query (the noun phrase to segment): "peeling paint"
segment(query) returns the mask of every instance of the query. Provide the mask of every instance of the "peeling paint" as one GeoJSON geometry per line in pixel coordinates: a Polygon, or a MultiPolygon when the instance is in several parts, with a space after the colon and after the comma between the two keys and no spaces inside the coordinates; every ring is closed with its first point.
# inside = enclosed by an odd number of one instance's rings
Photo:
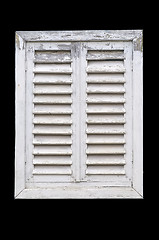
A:
{"type": "Polygon", "coordinates": [[[60,50],[70,50],[71,49],[71,45],[69,44],[58,44],[59,51],[60,50]]]}
{"type": "Polygon", "coordinates": [[[139,37],[134,39],[134,51],[143,51],[143,37],[141,34],[139,37]]]}
{"type": "Polygon", "coordinates": [[[15,37],[16,43],[16,45],[20,51],[21,50],[24,49],[24,43],[22,38],[16,33],[16,39],[15,37]]]}

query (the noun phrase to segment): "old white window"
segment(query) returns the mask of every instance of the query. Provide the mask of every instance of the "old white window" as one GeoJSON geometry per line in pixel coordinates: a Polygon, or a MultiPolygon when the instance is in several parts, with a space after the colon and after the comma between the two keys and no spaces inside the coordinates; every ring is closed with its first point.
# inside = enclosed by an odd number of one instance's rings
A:
{"type": "Polygon", "coordinates": [[[15,198],[142,198],[143,194],[142,137],[142,61],[142,30],[126,30],[124,31],[44,31],[16,32],[16,139],[15,162],[15,198]]]}

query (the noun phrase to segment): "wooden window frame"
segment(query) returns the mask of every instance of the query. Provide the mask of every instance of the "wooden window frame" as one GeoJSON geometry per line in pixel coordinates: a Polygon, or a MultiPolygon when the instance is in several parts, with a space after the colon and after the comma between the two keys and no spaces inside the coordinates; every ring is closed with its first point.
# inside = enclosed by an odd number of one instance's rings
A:
{"type": "Polygon", "coordinates": [[[36,198],[40,199],[59,198],[139,198],[143,199],[143,30],[100,30],[94,31],[90,31],[18,31],[15,33],[16,49],[16,65],[15,74],[16,88],[15,111],[16,109],[15,118],[16,119],[15,126],[16,133],[15,144],[15,199],[26,198],[36,198]],[[133,178],[131,187],[96,187],[88,185],[88,187],[79,186],[61,186],[50,187],[44,184],[44,188],[26,188],[25,179],[25,164],[26,160],[25,153],[25,127],[26,123],[25,92],[26,92],[25,79],[26,68],[25,57],[26,42],[39,42],[42,41],[52,41],[50,42],[59,41],[61,42],[66,41],[120,41],[131,41],[133,48],[132,53],[133,59],[132,63],[133,99],[133,178]]]}

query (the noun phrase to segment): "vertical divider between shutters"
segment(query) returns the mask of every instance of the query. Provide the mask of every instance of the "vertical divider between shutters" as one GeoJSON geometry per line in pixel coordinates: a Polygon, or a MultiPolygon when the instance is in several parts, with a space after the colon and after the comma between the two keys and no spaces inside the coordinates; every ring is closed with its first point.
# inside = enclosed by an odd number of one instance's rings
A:
{"type": "Polygon", "coordinates": [[[81,134],[81,144],[80,142],[81,150],[81,180],[84,181],[86,180],[86,146],[87,148],[86,141],[86,105],[86,85],[87,87],[86,78],[87,77],[86,70],[87,66],[86,55],[87,51],[86,47],[86,43],[82,42],[84,43],[81,43],[81,48],[80,46],[81,54],[80,60],[81,62],[81,79],[80,86],[81,98],[80,105],[81,127],[80,136],[81,134]]]}
{"type": "Polygon", "coordinates": [[[80,160],[79,151],[79,133],[78,135],[79,129],[79,121],[80,116],[79,111],[79,76],[78,71],[79,67],[78,65],[79,63],[77,59],[77,44],[75,41],[73,44],[72,42],[71,52],[72,64],[71,62],[72,72],[72,83],[73,81],[72,90],[72,119],[73,121],[72,128],[72,169],[74,180],[75,181],[79,181],[79,164],[80,160]]]}

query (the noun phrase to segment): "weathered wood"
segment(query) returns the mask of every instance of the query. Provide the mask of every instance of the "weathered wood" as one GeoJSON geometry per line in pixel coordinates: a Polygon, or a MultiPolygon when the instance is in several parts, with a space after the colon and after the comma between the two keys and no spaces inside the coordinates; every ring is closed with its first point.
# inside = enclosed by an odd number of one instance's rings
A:
{"type": "Polygon", "coordinates": [[[125,93],[125,89],[102,89],[104,90],[100,89],[89,89],[89,88],[85,91],[88,93],[100,93],[113,94],[111,93],[116,94],[125,93]]]}
{"type": "Polygon", "coordinates": [[[46,121],[47,120],[43,121],[45,120],[33,119],[33,123],[36,124],[42,124],[46,125],[44,124],[49,125],[47,124],[56,125],[71,125],[72,124],[72,120],[64,120],[66,121],[59,120],[49,119],[46,121]]]}
{"type": "Polygon", "coordinates": [[[93,79],[90,77],[88,78],[87,78],[86,82],[89,83],[104,83],[102,84],[107,83],[125,83],[125,79],[123,78],[115,78],[117,79],[109,78],[111,79],[107,78],[109,79],[102,79],[96,78],[98,79],[93,79]]]}
{"type": "Polygon", "coordinates": [[[110,100],[112,99],[108,100],[101,100],[90,98],[88,99],[87,97],[86,102],[89,103],[106,103],[115,104],[113,103],[118,104],[127,102],[126,101],[126,99],[122,98],[124,99],[116,100],[110,100]]]}
{"type": "Polygon", "coordinates": [[[72,73],[72,69],[67,68],[69,69],[67,69],[56,68],[52,69],[48,69],[46,70],[40,69],[34,69],[33,71],[34,73],[49,74],[55,73],[58,74],[68,74],[72,73]]]}
{"type": "Polygon", "coordinates": [[[105,51],[100,50],[102,51],[88,51],[86,58],[88,60],[120,60],[118,59],[123,60],[124,58],[124,51],[120,50],[119,52],[119,50],[117,51],[113,50],[105,51]]]}
{"type": "Polygon", "coordinates": [[[109,165],[107,166],[113,165],[111,166],[116,165],[125,165],[126,163],[126,161],[124,160],[107,160],[105,161],[97,159],[98,160],[87,160],[86,163],[88,165],[109,165]]]}
{"type": "Polygon", "coordinates": [[[38,160],[34,159],[33,162],[34,165],[65,165],[63,166],[67,165],[71,165],[72,163],[72,161],[70,160],[48,160],[50,161],[44,160],[38,160]]]}
{"type": "Polygon", "coordinates": [[[102,131],[104,130],[101,131],[97,130],[99,131],[95,130],[86,130],[86,133],[89,134],[98,134],[96,135],[102,134],[113,135],[111,134],[115,135],[118,134],[116,135],[120,134],[124,134],[127,132],[125,130],[121,130],[107,131],[102,131]]]}
{"type": "Polygon", "coordinates": [[[78,41],[106,41],[110,40],[123,41],[133,40],[135,38],[140,38],[141,36],[142,31],[140,30],[115,30],[117,31],[111,30],[88,30],[86,31],[59,31],[61,32],[55,31],[17,31],[17,32],[24,40],[29,41],[78,41]]]}
{"type": "MultiPolygon", "coordinates": [[[[87,181],[94,184],[102,182],[111,186],[133,186],[134,189],[129,188],[129,194],[134,197],[141,197],[142,193],[142,174],[137,171],[142,171],[142,150],[140,154],[142,146],[141,134],[142,136],[142,125],[140,115],[140,109],[142,113],[142,98],[140,104],[140,98],[142,90],[140,83],[142,65],[140,61],[142,48],[142,30],[133,31],[93,31],[39,32],[21,32],[24,42],[17,39],[17,46],[21,49],[25,46],[24,41],[28,41],[27,42],[25,71],[27,92],[25,101],[27,106],[25,119],[29,119],[26,123],[26,144],[27,158],[25,158],[30,160],[26,163],[26,182],[30,183],[29,187],[32,187],[36,181],[48,187],[51,181],[56,182],[60,182],[61,186],[65,186],[72,181],[87,181]],[[132,143],[132,130],[139,132],[133,134],[133,146],[132,143]],[[32,99],[32,93],[36,94],[34,99],[32,99]],[[64,85],[72,85],[70,89],[64,85]],[[132,146],[134,152],[132,160],[132,146]],[[61,163],[58,158],[63,157],[61,163]],[[132,162],[133,164],[133,178],[132,175],[132,162]],[[125,117],[124,119],[119,116],[119,114],[125,117]],[[35,52],[35,60],[32,59],[35,52]],[[133,54],[133,66],[132,63],[132,52],[133,54]],[[29,129],[30,120],[32,125],[29,129]],[[34,144],[34,151],[31,150],[34,144]],[[34,172],[31,171],[34,165],[34,172]],[[33,64],[35,67],[33,74],[33,64]],[[139,118],[134,118],[137,114],[139,118]],[[134,112],[132,117],[132,108],[134,112]],[[44,42],[40,41],[44,38],[44,42]],[[125,83],[124,85],[117,83],[125,83]],[[132,126],[132,118],[134,122],[132,126]],[[138,141],[134,141],[137,137],[138,141]],[[140,85],[137,91],[138,84],[140,85]],[[86,84],[88,87],[86,91],[86,84]]],[[[94,198],[98,195],[100,189],[92,189],[93,195],[89,194],[90,188],[88,188],[87,183],[83,182],[84,189],[82,194],[78,188],[76,195],[74,190],[72,196],[88,196],[94,198]]],[[[63,194],[63,191],[55,189],[51,193],[42,189],[43,193],[54,199],[54,193],[63,194]]],[[[35,196],[43,196],[38,191],[38,195],[32,188],[32,194],[35,196]]],[[[64,194],[69,199],[71,192],[69,187],[67,194],[64,194]]],[[[30,194],[24,190],[18,196],[30,194]]],[[[25,165],[24,160],[21,164],[25,165]]],[[[108,192],[109,196],[113,196],[108,192]]]]}
{"type": "Polygon", "coordinates": [[[123,67],[117,66],[113,66],[97,67],[93,67],[89,66],[88,68],[87,66],[86,72],[89,73],[123,73],[125,72],[125,68],[123,67]]]}
{"type": "Polygon", "coordinates": [[[38,104],[47,104],[45,105],[50,104],[55,104],[53,105],[60,104],[71,104],[72,103],[72,99],[68,100],[46,100],[48,99],[44,100],[37,100],[33,99],[33,103],[38,104]]]}
{"type": "Polygon", "coordinates": [[[46,79],[48,80],[42,79],[40,80],[35,80],[32,82],[36,85],[37,84],[45,85],[50,84],[56,84],[54,85],[59,84],[65,84],[63,85],[67,84],[71,84],[72,82],[72,80],[71,79],[66,81],[62,79],[60,80],[61,79],[57,80],[50,80],[46,79]]]}
{"type": "Polygon", "coordinates": [[[33,114],[36,115],[36,114],[45,115],[68,115],[72,114],[72,110],[60,111],[50,111],[42,110],[44,111],[40,110],[33,110],[33,114]]]}
{"type": "Polygon", "coordinates": [[[94,110],[86,109],[86,113],[89,114],[124,114],[126,112],[125,109],[120,110],[119,108],[119,110],[117,109],[103,110],[94,110]]]}
{"type": "Polygon", "coordinates": [[[33,130],[33,134],[40,135],[61,135],[59,136],[64,135],[71,135],[72,134],[72,130],[62,131],[49,131],[51,130],[48,131],[44,130],[46,131],[37,130],[33,130]]]}
{"type": "Polygon", "coordinates": [[[94,151],[86,150],[86,154],[89,155],[113,155],[111,154],[116,155],[121,154],[125,154],[125,150],[119,150],[121,151],[118,150],[114,151],[110,150],[104,151],[105,150],[101,151],[94,151]]]}
{"type": "Polygon", "coordinates": [[[58,152],[49,151],[51,152],[46,151],[48,152],[43,152],[35,151],[34,149],[33,155],[42,156],[54,156],[54,155],[58,156],[59,154],[59,156],[72,155],[72,151],[62,152],[58,151],[58,152]]]}
{"type": "Polygon", "coordinates": [[[62,142],[48,141],[47,142],[45,141],[42,142],[38,141],[33,141],[33,145],[52,145],[50,146],[57,145],[71,145],[72,143],[72,141],[62,142]]]}
{"type": "Polygon", "coordinates": [[[71,56],[70,51],[36,51],[35,53],[35,57],[34,62],[37,63],[70,63],[71,61],[71,56]]]}
{"type": "Polygon", "coordinates": [[[101,145],[105,144],[107,145],[118,144],[125,144],[125,140],[122,140],[118,141],[120,140],[116,140],[110,141],[111,140],[107,141],[109,140],[105,141],[99,141],[98,139],[95,141],[94,141],[90,140],[92,141],[88,140],[86,141],[87,145],[90,144],[99,145],[103,144],[101,145]]]}
{"type": "Polygon", "coordinates": [[[63,90],[64,91],[58,90],[44,90],[34,89],[33,94],[39,95],[43,95],[56,94],[54,95],[58,94],[62,95],[71,94],[72,92],[72,90],[65,90],[67,91],[63,90]]]}
{"type": "Polygon", "coordinates": [[[88,119],[85,121],[89,124],[125,124],[126,120],[125,122],[125,119],[117,120],[112,120],[106,119],[102,120],[104,119],[94,120],[88,119]]]}

